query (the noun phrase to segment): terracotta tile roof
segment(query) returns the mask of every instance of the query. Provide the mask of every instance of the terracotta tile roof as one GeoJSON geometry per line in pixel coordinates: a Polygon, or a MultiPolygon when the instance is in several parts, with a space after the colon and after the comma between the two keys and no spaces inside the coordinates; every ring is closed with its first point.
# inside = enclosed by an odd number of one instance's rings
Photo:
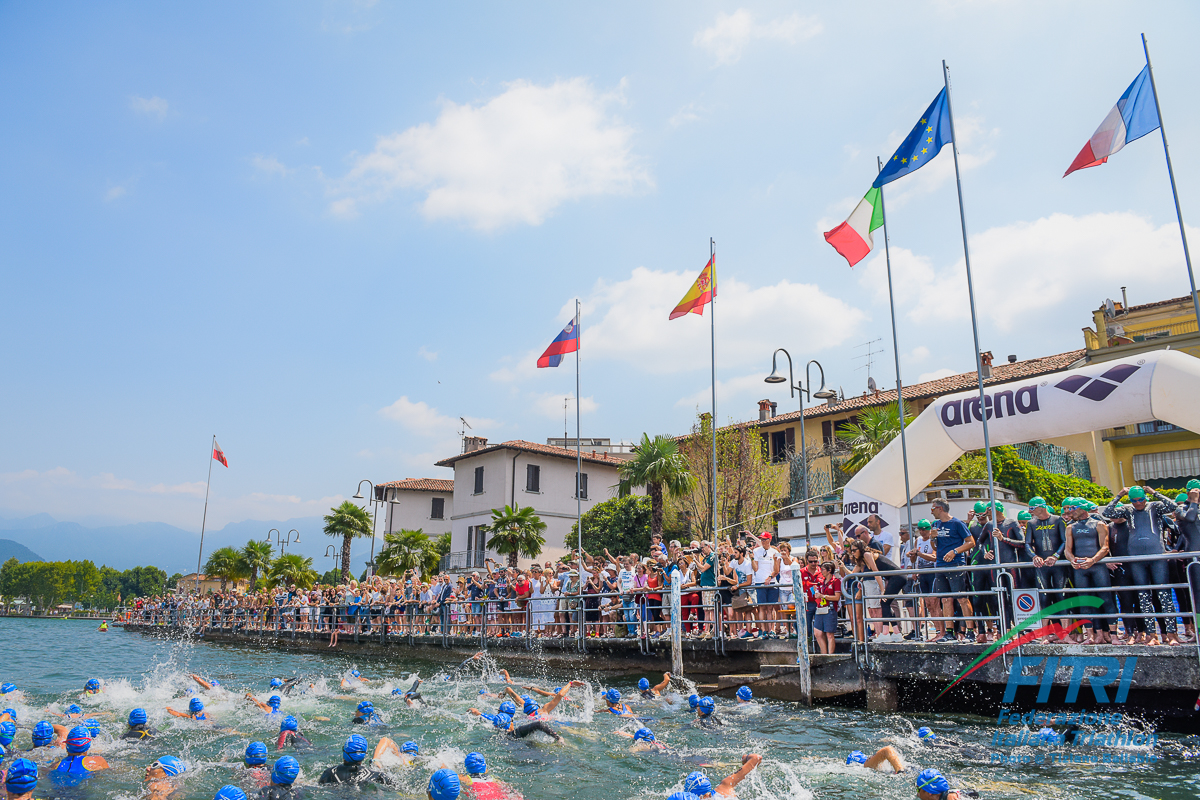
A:
{"type": "Polygon", "coordinates": [[[376,484],[375,489],[389,488],[399,490],[444,492],[452,494],[454,482],[452,479],[438,479],[422,478],[418,479],[406,478],[406,479],[384,483],[376,484]]]}
{"type": "MultiPolygon", "coordinates": [[[[1191,298],[1185,295],[1180,297],[1137,305],[1119,311],[1117,316],[1118,318],[1125,314],[1140,311],[1167,306],[1175,304],[1183,304],[1191,302],[1191,298]]],[[[1103,305],[1097,310],[1103,310],[1103,305]]]]}
{"type": "MultiPolygon", "coordinates": [[[[577,459],[575,449],[563,448],[521,440],[513,440],[497,444],[491,444],[468,453],[459,454],[435,463],[436,466],[446,467],[451,466],[458,461],[467,458],[504,449],[508,449],[573,460],[577,459]]],[[[597,453],[584,450],[581,457],[584,462],[609,465],[615,467],[626,461],[605,453],[597,453]]]]}
{"type": "MultiPolygon", "coordinates": [[[[1055,355],[1011,363],[993,363],[992,376],[983,382],[986,387],[1065,370],[1084,359],[1086,351],[1081,349],[1055,355]]],[[[977,387],[977,372],[971,371],[922,383],[904,387],[904,397],[906,401],[931,399],[977,387]]],[[[869,394],[849,397],[832,405],[822,404],[805,408],[804,418],[815,418],[845,414],[860,409],[896,403],[896,390],[892,389],[869,394]]],[[[776,416],[764,421],[754,420],[727,427],[767,427],[800,419],[800,411],[795,411],[776,416]]]]}

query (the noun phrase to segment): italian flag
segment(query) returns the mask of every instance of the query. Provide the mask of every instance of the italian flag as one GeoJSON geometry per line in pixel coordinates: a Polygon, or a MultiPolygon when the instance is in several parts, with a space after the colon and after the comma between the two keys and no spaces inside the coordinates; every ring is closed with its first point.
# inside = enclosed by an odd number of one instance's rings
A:
{"type": "Polygon", "coordinates": [[[846,221],[824,234],[826,241],[853,266],[869,254],[873,247],[872,232],[884,224],[880,189],[872,187],[856,207],[846,221]]]}

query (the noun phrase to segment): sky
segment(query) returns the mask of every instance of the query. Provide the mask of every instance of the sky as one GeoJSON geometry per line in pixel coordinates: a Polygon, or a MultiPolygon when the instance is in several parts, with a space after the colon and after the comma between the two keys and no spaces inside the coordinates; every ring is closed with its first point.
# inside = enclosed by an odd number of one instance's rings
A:
{"type": "MultiPolygon", "coordinates": [[[[460,416],[490,441],[563,436],[565,397],[574,436],[574,358],[540,371],[534,361],[582,303],[582,434],[619,440],[684,432],[710,404],[709,316],[666,320],[716,247],[718,418],[754,418],[761,397],[795,408],[785,389],[763,384],[775,347],[821,363],[827,383],[851,395],[866,390],[865,351],[876,351],[870,375],[884,388],[896,380],[882,243],[853,270],[822,239],[870,188],[877,156],[887,158],[943,86],[942,59],[949,65],[982,350],[1028,358],[1079,348],[1092,311],[1127,285],[1131,304],[1187,294],[1187,278],[1159,134],[1132,143],[1103,166],[1060,177],[1144,63],[1139,33],[1148,36],[1185,219],[1200,221],[1200,108],[1192,101],[1200,60],[1193,41],[1200,10],[1188,3],[911,2],[907,3],[401,4],[354,2],[0,4],[0,274],[4,303],[0,334],[0,517],[43,512],[72,521],[160,521],[199,530],[214,433],[230,462],[213,470],[207,524],[318,515],[355,493],[359,481],[452,476],[433,462],[459,452],[460,416]]],[[[952,153],[946,147],[934,162],[885,189],[902,375],[908,384],[975,368],[952,153]]]]}

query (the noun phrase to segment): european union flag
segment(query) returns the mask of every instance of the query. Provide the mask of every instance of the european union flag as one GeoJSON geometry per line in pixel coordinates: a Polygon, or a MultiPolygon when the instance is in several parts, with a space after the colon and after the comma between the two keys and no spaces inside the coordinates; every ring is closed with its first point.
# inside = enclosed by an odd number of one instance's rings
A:
{"type": "Polygon", "coordinates": [[[953,141],[951,130],[950,115],[946,89],[944,87],[922,116],[916,125],[884,167],[872,185],[877,188],[918,169],[934,158],[945,144],[953,141]]]}

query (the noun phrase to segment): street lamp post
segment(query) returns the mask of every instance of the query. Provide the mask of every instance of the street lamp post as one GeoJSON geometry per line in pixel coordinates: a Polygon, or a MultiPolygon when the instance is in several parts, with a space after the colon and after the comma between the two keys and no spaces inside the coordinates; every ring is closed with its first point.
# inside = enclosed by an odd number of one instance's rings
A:
{"type": "Polygon", "coordinates": [[[267,543],[271,543],[271,532],[276,534],[275,544],[279,546],[281,556],[283,553],[283,541],[282,543],[283,534],[277,529],[273,528],[268,531],[268,534],[265,540],[267,543]]]}
{"type": "Polygon", "coordinates": [[[810,399],[808,388],[811,384],[810,369],[815,364],[818,368],[820,375],[820,388],[810,396],[820,399],[829,399],[837,396],[835,392],[825,390],[825,382],[822,365],[814,359],[807,362],[805,372],[806,384],[802,385],[794,381],[793,366],[790,354],[785,348],[778,348],[772,355],[772,373],[763,380],[771,385],[787,381],[792,398],[799,395],[802,468],[802,476],[804,500],[804,517],[806,549],[811,548],[810,507],[807,454],[805,434],[804,405],[806,399],[810,399]],[[777,356],[782,351],[787,358],[789,371],[787,379],[780,375],[777,366],[777,356]]]}
{"type": "Polygon", "coordinates": [[[375,495],[374,485],[370,480],[362,479],[359,484],[353,499],[365,499],[361,492],[361,487],[363,483],[367,483],[370,488],[372,509],[372,528],[371,553],[368,567],[370,575],[374,575],[374,557],[376,514],[378,505],[378,501],[375,495]]]}
{"type": "Polygon", "coordinates": [[[337,572],[340,568],[339,560],[340,554],[337,548],[333,545],[328,545],[326,550],[325,557],[329,557],[333,559],[333,570],[337,572]]]}

